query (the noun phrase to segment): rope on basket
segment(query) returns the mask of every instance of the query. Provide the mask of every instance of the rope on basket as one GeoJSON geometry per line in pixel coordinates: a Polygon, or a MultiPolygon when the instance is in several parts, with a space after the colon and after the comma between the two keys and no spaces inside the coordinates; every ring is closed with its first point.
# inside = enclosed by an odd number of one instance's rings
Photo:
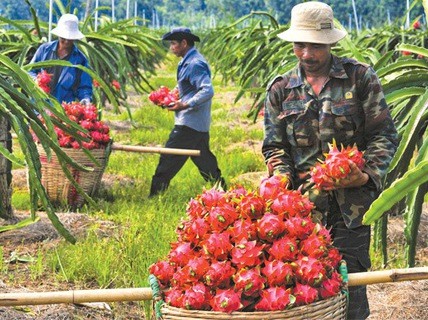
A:
{"type": "Polygon", "coordinates": [[[341,260],[339,267],[339,271],[342,277],[344,285],[342,292],[345,295],[346,299],[346,310],[348,310],[349,302],[349,298],[348,283],[349,279],[348,274],[347,265],[345,260],[341,260]]]}
{"type": "Polygon", "coordinates": [[[164,303],[162,299],[161,292],[158,280],[157,279],[154,275],[150,274],[149,277],[149,281],[152,291],[153,301],[155,316],[157,320],[162,319],[163,319],[161,311],[161,308],[164,303]]]}

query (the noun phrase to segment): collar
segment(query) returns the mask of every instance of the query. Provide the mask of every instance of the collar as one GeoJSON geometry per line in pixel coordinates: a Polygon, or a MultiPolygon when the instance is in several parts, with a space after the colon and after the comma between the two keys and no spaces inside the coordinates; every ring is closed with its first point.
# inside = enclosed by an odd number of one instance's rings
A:
{"type": "MultiPolygon", "coordinates": [[[[59,42],[59,40],[55,40],[51,43],[53,44],[52,50],[54,50],[56,52],[58,48],[59,42]]],[[[78,53],[78,49],[75,43],[73,45],[72,51],[71,49],[70,55],[72,55],[76,53],[77,51],[78,53]]]]}
{"type": "MultiPolygon", "coordinates": [[[[329,78],[347,79],[348,77],[343,65],[343,60],[336,56],[332,55],[332,64],[329,73],[329,78]]],[[[299,63],[298,67],[293,69],[289,75],[289,81],[285,87],[289,89],[295,88],[304,85],[304,81],[303,72],[299,63]]]]}
{"type": "Polygon", "coordinates": [[[196,49],[197,48],[193,47],[192,48],[187,51],[187,52],[183,57],[179,64],[182,65],[189,59],[189,57],[196,53],[196,49]]]}

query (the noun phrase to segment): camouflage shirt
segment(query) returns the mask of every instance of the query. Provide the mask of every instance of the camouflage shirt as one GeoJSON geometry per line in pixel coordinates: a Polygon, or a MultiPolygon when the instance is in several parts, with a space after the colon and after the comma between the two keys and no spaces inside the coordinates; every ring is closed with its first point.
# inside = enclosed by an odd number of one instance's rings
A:
{"type": "Polygon", "coordinates": [[[298,188],[308,182],[310,170],[318,159],[324,159],[323,153],[327,153],[334,138],[339,146],[357,145],[358,149],[364,152],[366,163],[364,170],[370,178],[366,185],[356,188],[343,188],[328,192],[311,190],[309,194],[318,211],[325,215],[329,209],[329,202],[333,198],[337,201],[348,227],[353,228],[360,226],[363,215],[382,190],[382,181],[397,147],[397,133],[386,102],[379,79],[371,67],[352,59],[333,56],[333,60],[328,79],[318,96],[313,92],[312,88],[303,76],[299,66],[282,75],[275,77],[268,87],[265,105],[265,135],[262,150],[267,165],[274,172],[289,174],[294,188],[298,188]]]}

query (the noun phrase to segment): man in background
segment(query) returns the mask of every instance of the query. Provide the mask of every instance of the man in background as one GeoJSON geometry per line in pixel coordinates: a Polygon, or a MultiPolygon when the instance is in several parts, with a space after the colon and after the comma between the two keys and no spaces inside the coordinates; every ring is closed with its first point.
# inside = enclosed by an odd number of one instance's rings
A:
{"type": "MultiPolygon", "coordinates": [[[[200,41],[199,37],[193,34],[189,28],[178,27],[163,35],[162,40],[170,41],[170,49],[174,55],[182,58],[178,65],[177,76],[177,86],[179,93],[179,100],[167,109],[175,113],[175,123],[165,147],[171,148],[200,150],[200,156],[192,156],[191,159],[205,180],[217,183],[225,189],[225,182],[221,175],[215,155],[210,151],[209,140],[209,132],[211,120],[211,106],[214,93],[209,65],[205,59],[194,46],[196,41],[200,41]]],[[[172,179],[179,171],[187,160],[189,156],[162,154],[151,183],[150,198],[167,189],[172,179]]]]}

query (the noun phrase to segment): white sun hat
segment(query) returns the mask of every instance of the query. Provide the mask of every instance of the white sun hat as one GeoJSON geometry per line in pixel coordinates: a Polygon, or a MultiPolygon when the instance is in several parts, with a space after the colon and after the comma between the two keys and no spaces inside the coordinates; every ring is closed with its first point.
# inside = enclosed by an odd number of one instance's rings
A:
{"type": "Polygon", "coordinates": [[[325,3],[314,1],[310,1],[294,6],[291,12],[291,19],[290,28],[278,35],[279,38],[291,42],[303,42],[323,44],[334,44],[343,38],[347,35],[346,31],[335,28],[334,23],[333,11],[331,7],[325,3]]]}
{"type": "Polygon", "coordinates": [[[51,33],[61,38],[67,39],[70,40],[79,40],[85,37],[79,30],[79,24],[77,16],[73,14],[63,14],[58,21],[57,25],[53,30],[52,28],[51,33]]]}

